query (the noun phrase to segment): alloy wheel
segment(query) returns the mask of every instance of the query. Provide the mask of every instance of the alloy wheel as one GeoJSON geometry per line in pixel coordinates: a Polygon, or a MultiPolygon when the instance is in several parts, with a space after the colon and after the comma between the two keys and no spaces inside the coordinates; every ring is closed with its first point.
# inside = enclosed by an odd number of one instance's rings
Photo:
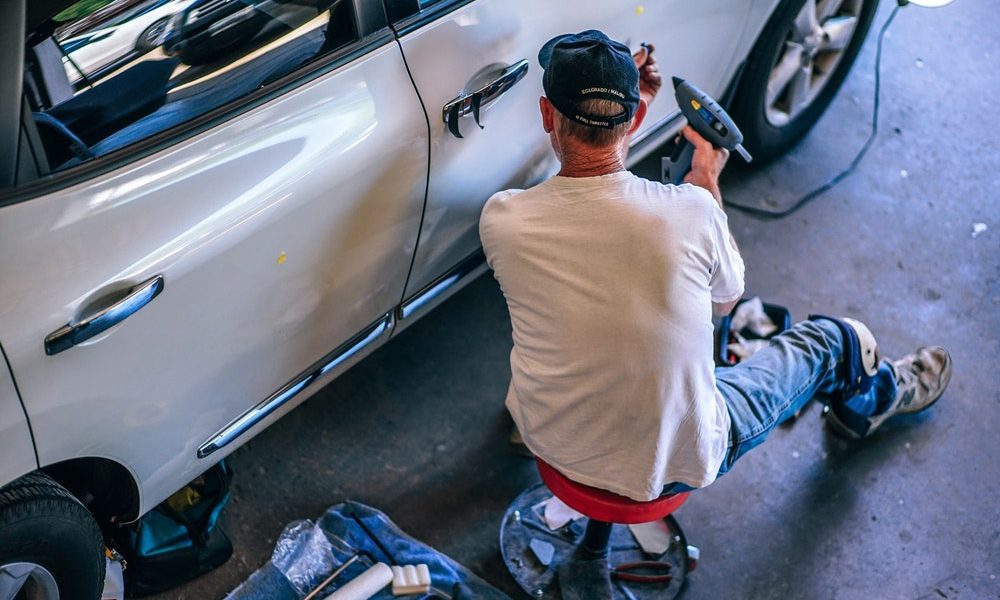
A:
{"type": "Polygon", "coordinates": [[[807,0],[793,22],[769,75],[765,97],[765,115],[769,123],[776,127],[784,126],[808,108],[825,87],[848,47],[858,26],[864,0],[807,0]]]}
{"type": "Polygon", "coordinates": [[[0,600],[58,600],[60,596],[57,583],[51,573],[41,565],[28,562],[16,562],[0,566],[0,600]]]}

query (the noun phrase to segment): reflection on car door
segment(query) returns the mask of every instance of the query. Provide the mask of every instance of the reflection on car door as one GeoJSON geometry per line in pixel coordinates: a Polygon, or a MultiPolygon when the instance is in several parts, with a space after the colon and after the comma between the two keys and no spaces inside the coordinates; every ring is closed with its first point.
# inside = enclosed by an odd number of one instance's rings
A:
{"type": "MultiPolygon", "coordinates": [[[[480,245],[477,224],[481,207],[491,194],[501,189],[526,187],[555,172],[555,160],[539,121],[538,98],[542,93],[537,51],[553,35],[597,28],[637,49],[642,41],[654,43],[665,76],[675,72],[696,81],[708,91],[718,93],[733,71],[734,53],[750,3],[745,0],[713,0],[709,1],[669,0],[646,3],[564,0],[476,0],[448,13],[454,2],[424,3],[425,9],[401,23],[403,51],[429,115],[431,126],[431,175],[426,212],[412,274],[405,295],[418,299],[441,284],[440,274],[476,253],[480,245]],[[457,97],[494,81],[524,58],[528,63],[528,74],[481,113],[481,130],[471,114],[459,120],[460,140],[444,122],[443,108],[457,97]]],[[[665,120],[677,110],[672,91],[666,88],[652,107],[642,132],[665,120]]]]}
{"type": "Polygon", "coordinates": [[[172,147],[84,183],[0,208],[0,279],[5,287],[0,312],[0,335],[29,414],[41,464],[81,455],[119,459],[144,483],[142,510],[146,510],[233,448],[292,407],[310,382],[322,382],[387,337],[393,309],[400,300],[417,233],[426,182],[427,139],[425,118],[395,42],[386,29],[383,42],[364,55],[281,96],[172,147]],[[142,308],[112,328],[47,356],[42,341],[53,332],[129,303],[142,308]],[[236,420],[280,390],[293,401],[241,422],[236,420]],[[163,290],[154,297],[138,286],[162,276],[163,290]],[[200,460],[198,452],[213,439],[219,450],[200,460]]]}

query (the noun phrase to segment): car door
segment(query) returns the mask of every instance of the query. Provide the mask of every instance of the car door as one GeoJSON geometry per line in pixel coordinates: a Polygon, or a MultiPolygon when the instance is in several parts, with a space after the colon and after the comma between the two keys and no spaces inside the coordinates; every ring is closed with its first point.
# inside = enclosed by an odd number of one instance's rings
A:
{"type": "MultiPolygon", "coordinates": [[[[243,50],[227,48],[224,60],[205,65],[174,64],[166,105],[95,142],[82,140],[94,157],[73,159],[0,192],[0,286],[0,334],[28,414],[42,465],[78,456],[102,456],[125,464],[142,484],[144,511],[215,462],[388,337],[415,246],[426,183],[427,145],[426,120],[378,1],[325,3],[333,8],[290,16],[273,32],[264,25],[243,50]],[[330,42],[336,28],[348,37],[330,42]]],[[[64,114],[45,106],[32,106],[37,121],[39,113],[64,114]]],[[[148,56],[175,62],[158,50],[148,56]]],[[[303,11],[306,2],[288,8],[303,11]]]]}
{"type": "Polygon", "coordinates": [[[23,408],[8,369],[0,367],[0,456],[4,457],[0,465],[0,487],[16,478],[37,468],[37,464],[30,431],[23,408]]]}
{"type": "MultiPolygon", "coordinates": [[[[693,80],[709,92],[719,93],[734,69],[735,51],[750,3],[745,0],[665,0],[651,3],[562,0],[476,0],[469,2],[443,0],[423,3],[419,10],[405,11],[398,28],[404,53],[431,122],[431,168],[427,206],[402,316],[416,315],[432,295],[441,295],[445,285],[477,272],[479,241],[477,224],[482,205],[496,190],[527,187],[554,173],[557,165],[539,121],[538,98],[542,93],[537,53],[542,44],[554,35],[596,28],[636,49],[643,42],[653,43],[664,75],[677,74],[693,80]],[[486,88],[490,97],[481,100],[479,128],[467,98],[456,127],[461,139],[444,122],[454,101],[486,88]]],[[[667,86],[653,104],[637,140],[668,124],[680,127],[672,91],[667,86]]]]}

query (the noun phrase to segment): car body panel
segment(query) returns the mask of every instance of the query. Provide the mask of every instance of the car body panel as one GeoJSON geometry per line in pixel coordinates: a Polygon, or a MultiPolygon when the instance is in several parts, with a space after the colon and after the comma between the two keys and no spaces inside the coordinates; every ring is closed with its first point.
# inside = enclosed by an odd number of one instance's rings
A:
{"type": "MultiPolygon", "coordinates": [[[[714,0],[710,2],[666,1],[647,5],[641,10],[634,5],[598,1],[553,0],[542,4],[528,0],[476,0],[402,37],[401,42],[413,78],[427,109],[431,125],[431,180],[419,245],[406,294],[408,298],[431,285],[437,277],[479,249],[478,218],[484,202],[497,190],[529,187],[557,171],[556,160],[540,123],[538,100],[542,93],[537,51],[551,36],[600,26],[603,31],[637,49],[642,42],[653,42],[663,75],[682,72],[711,93],[718,93],[730,80],[734,66],[727,73],[718,65],[732,65],[736,47],[707,41],[706,30],[711,25],[714,39],[738,39],[745,28],[749,5],[745,0],[714,0]],[[529,62],[528,75],[482,113],[482,131],[469,116],[461,119],[462,140],[453,136],[443,121],[442,108],[489,65],[511,65],[524,58],[529,62]]],[[[678,109],[668,85],[652,105],[640,135],[667,121],[678,109]]]]}
{"type": "MultiPolygon", "coordinates": [[[[198,136],[85,183],[0,209],[0,252],[11,258],[0,265],[5,301],[0,308],[0,331],[35,431],[42,466],[77,456],[102,456],[130,466],[139,480],[144,512],[309,395],[304,392],[234,443],[206,459],[196,458],[197,449],[222,428],[399,304],[418,229],[427,169],[426,123],[396,44],[388,35],[386,43],[369,54],[198,136]],[[42,339],[69,320],[79,320],[87,303],[107,292],[157,276],[164,275],[164,291],[140,311],[99,336],[51,357],[44,354],[42,339]]],[[[367,348],[339,367],[338,372],[372,349],[367,348]]]]}
{"type": "Polygon", "coordinates": [[[0,486],[36,469],[38,465],[27,420],[9,369],[3,363],[0,367],[0,455],[3,459],[0,463],[0,486]]]}

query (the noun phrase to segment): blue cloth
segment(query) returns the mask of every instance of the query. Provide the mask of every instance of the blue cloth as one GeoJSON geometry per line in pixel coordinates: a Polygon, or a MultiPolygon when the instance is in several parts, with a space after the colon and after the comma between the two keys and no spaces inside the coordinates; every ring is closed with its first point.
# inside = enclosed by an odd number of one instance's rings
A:
{"type": "MultiPolygon", "coordinates": [[[[771,339],[769,345],[735,366],[716,368],[717,388],[725,399],[731,421],[729,442],[727,452],[719,471],[720,476],[729,471],[738,459],[765,440],[773,429],[791,417],[813,397],[829,402],[843,421],[866,424],[869,417],[880,414],[889,408],[896,394],[895,374],[888,361],[882,361],[867,392],[845,399],[841,397],[848,384],[842,376],[843,337],[834,321],[822,320],[801,322],[771,339]]],[[[664,493],[677,493],[693,489],[685,485],[676,483],[666,486],[664,493]]]]}
{"type": "MultiPolygon", "coordinates": [[[[362,504],[348,501],[330,508],[315,524],[300,522],[291,524],[278,541],[273,559],[229,595],[225,600],[299,600],[326,578],[334,569],[360,552],[366,559],[350,564],[320,596],[325,596],[363,572],[376,560],[391,565],[428,564],[433,588],[454,600],[501,600],[509,598],[456,562],[404,533],[383,513],[362,504]]],[[[394,599],[388,586],[372,598],[378,600],[394,599]]]]}

